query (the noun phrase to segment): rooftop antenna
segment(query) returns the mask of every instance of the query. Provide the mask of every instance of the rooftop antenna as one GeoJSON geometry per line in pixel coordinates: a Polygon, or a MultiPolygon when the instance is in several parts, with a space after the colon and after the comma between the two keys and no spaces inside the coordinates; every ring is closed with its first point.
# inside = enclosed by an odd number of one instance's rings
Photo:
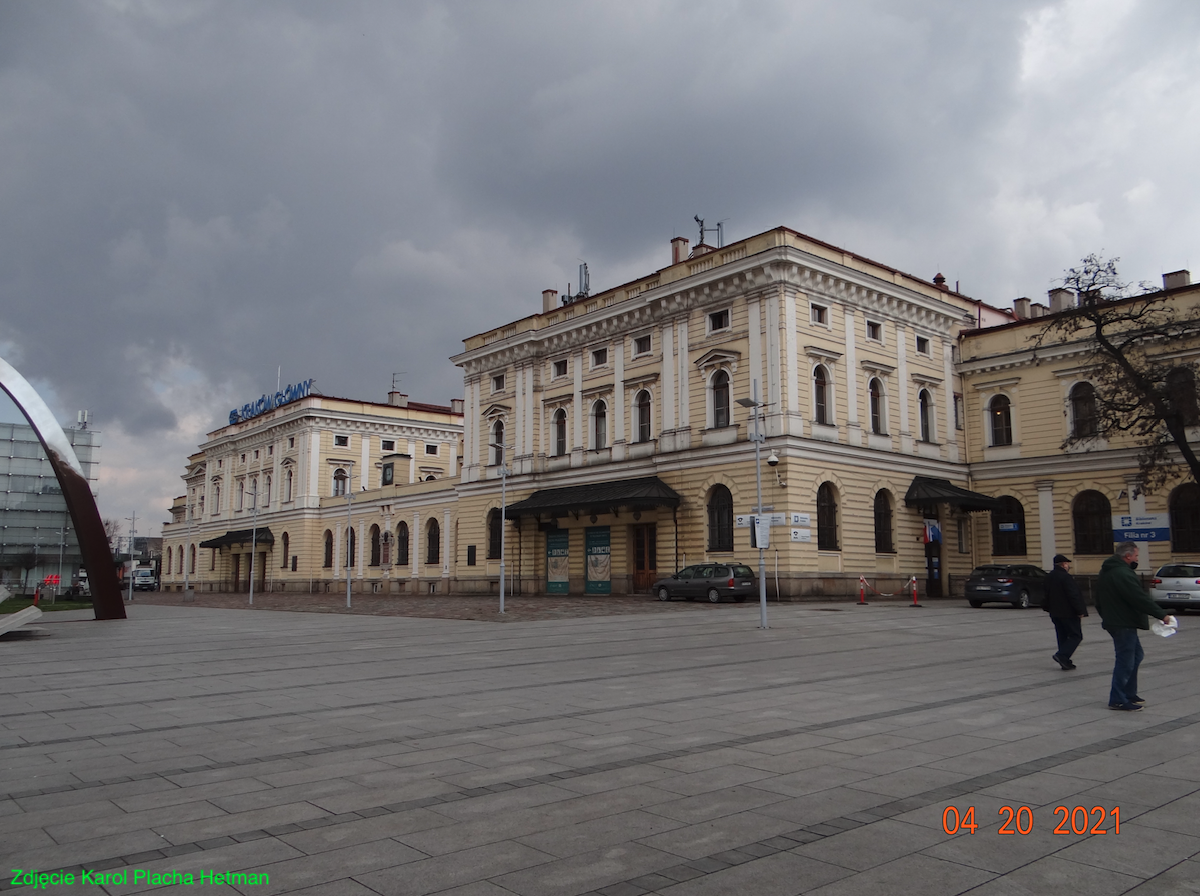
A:
{"type": "Polygon", "coordinates": [[[399,372],[394,372],[392,375],[392,392],[398,391],[398,380],[407,373],[403,371],[399,372]]]}
{"type": "Polygon", "coordinates": [[[82,431],[87,429],[90,413],[88,410],[79,410],[77,416],[78,429],[82,431]]]}
{"type": "Polygon", "coordinates": [[[719,221],[716,228],[706,228],[704,219],[697,215],[693,217],[699,227],[699,243],[704,244],[706,233],[717,233],[717,248],[723,248],[723,227],[724,221],[719,221]]]}
{"type": "Polygon", "coordinates": [[[571,284],[568,282],[566,293],[561,297],[561,301],[564,306],[588,297],[590,290],[590,278],[587,263],[581,261],[579,268],[579,282],[578,280],[579,291],[573,295],[571,292],[571,284]]]}

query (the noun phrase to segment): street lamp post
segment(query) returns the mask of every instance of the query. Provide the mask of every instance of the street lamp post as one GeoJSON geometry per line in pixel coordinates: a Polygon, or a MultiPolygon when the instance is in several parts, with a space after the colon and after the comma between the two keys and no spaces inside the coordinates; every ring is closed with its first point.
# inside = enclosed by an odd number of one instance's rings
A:
{"type": "Polygon", "coordinates": [[[754,432],[752,438],[755,444],[755,461],[757,500],[755,523],[754,529],[759,556],[760,629],[769,629],[767,617],[765,550],[763,532],[770,529],[761,525],[763,510],[761,464],[761,445],[766,437],[760,433],[759,426],[760,409],[767,405],[758,401],[758,382],[755,378],[752,382],[752,399],[737,399],[737,403],[744,407],[753,409],[754,421],[754,432]]]}
{"type": "Polygon", "coordinates": [[[501,490],[500,525],[501,531],[500,560],[499,611],[502,616],[505,612],[505,538],[506,528],[505,524],[506,494],[506,481],[508,473],[505,462],[507,445],[495,443],[489,443],[490,447],[495,448],[499,453],[500,466],[501,490]]]}
{"type": "Polygon", "coordinates": [[[184,594],[186,600],[190,592],[189,571],[192,531],[191,525],[192,519],[191,491],[189,486],[185,515],[187,526],[187,544],[185,550],[186,552],[183,563],[184,575],[184,594]]]}
{"type": "Polygon", "coordinates": [[[251,548],[249,596],[249,605],[253,607],[255,565],[256,553],[257,519],[257,480],[255,480],[253,490],[251,494],[252,506],[252,531],[251,548]]]}
{"type": "Polygon", "coordinates": [[[126,519],[130,522],[130,536],[128,556],[129,560],[128,572],[129,580],[129,586],[128,601],[133,602],[134,565],[133,553],[134,549],[136,530],[136,511],[133,511],[131,517],[126,519]]]}
{"type": "Polygon", "coordinates": [[[346,607],[351,609],[351,591],[353,564],[352,549],[352,501],[353,497],[352,482],[353,466],[348,466],[346,485],[347,507],[347,551],[346,574],[346,607]]]}

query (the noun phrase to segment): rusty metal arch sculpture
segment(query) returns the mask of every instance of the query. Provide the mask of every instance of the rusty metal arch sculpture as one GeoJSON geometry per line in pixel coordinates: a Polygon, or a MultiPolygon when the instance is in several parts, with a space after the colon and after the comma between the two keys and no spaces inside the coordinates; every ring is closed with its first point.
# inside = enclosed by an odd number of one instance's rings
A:
{"type": "Polygon", "coordinates": [[[97,620],[127,618],[116,574],[114,562],[97,505],[81,466],[66,435],[46,404],[23,376],[4,360],[0,358],[0,386],[11,398],[27,419],[37,435],[60,485],[76,532],[84,563],[88,570],[95,616],[97,620]]]}

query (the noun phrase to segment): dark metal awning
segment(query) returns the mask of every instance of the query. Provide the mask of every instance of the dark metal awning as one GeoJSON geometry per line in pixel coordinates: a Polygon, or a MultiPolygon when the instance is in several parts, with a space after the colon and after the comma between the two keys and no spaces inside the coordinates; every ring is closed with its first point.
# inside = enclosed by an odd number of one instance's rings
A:
{"type": "Polygon", "coordinates": [[[199,543],[200,548],[221,549],[237,544],[249,544],[253,535],[255,545],[271,546],[274,542],[273,535],[268,527],[260,527],[256,531],[252,529],[234,530],[227,531],[224,535],[199,543]]]}
{"type": "Polygon", "coordinates": [[[959,487],[944,479],[916,476],[911,484],[905,497],[905,504],[910,507],[919,506],[927,506],[943,503],[970,512],[980,512],[998,509],[1000,504],[998,499],[959,487]]]}
{"type": "Polygon", "coordinates": [[[562,517],[572,514],[593,514],[617,512],[621,509],[633,511],[665,507],[677,508],[681,500],[680,495],[655,476],[536,491],[524,500],[505,507],[505,519],[516,520],[528,516],[562,517]]]}

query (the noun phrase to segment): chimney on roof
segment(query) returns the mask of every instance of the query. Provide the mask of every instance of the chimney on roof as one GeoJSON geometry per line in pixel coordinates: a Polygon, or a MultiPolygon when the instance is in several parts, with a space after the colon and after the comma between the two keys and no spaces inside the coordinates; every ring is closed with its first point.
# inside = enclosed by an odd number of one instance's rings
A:
{"type": "Polygon", "coordinates": [[[460,398],[451,399],[451,413],[462,415],[464,412],[464,399],[460,398]]]}
{"type": "Polygon", "coordinates": [[[949,288],[946,284],[946,279],[942,273],[938,272],[933,278],[933,282],[939,290],[948,292],[949,288]]]}
{"type": "Polygon", "coordinates": [[[1182,269],[1174,272],[1168,273],[1162,275],[1163,289],[1166,290],[1187,286],[1191,284],[1190,271],[1182,269]]]}
{"type": "Polygon", "coordinates": [[[409,395],[393,390],[388,393],[388,404],[392,406],[403,408],[407,408],[409,395]]]}
{"type": "Polygon", "coordinates": [[[543,303],[543,313],[547,313],[555,310],[558,306],[558,291],[555,289],[547,289],[542,291],[543,303]]]}
{"type": "Polygon", "coordinates": [[[688,252],[689,240],[684,237],[674,237],[671,241],[672,264],[677,264],[688,257],[688,252]]]}
{"type": "Polygon", "coordinates": [[[1054,314],[1075,308],[1075,295],[1071,290],[1059,287],[1048,291],[1050,313],[1054,314]]]}
{"type": "Polygon", "coordinates": [[[1030,319],[1031,299],[1026,297],[1020,297],[1014,300],[1014,310],[1016,318],[1020,320],[1025,320],[1030,319]]]}
{"type": "Polygon", "coordinates": [[[1042,303],[1031,303],[1031,317],[1035,319],[1044,317],[1048,312],[1048,306],[1042,303]]]}

